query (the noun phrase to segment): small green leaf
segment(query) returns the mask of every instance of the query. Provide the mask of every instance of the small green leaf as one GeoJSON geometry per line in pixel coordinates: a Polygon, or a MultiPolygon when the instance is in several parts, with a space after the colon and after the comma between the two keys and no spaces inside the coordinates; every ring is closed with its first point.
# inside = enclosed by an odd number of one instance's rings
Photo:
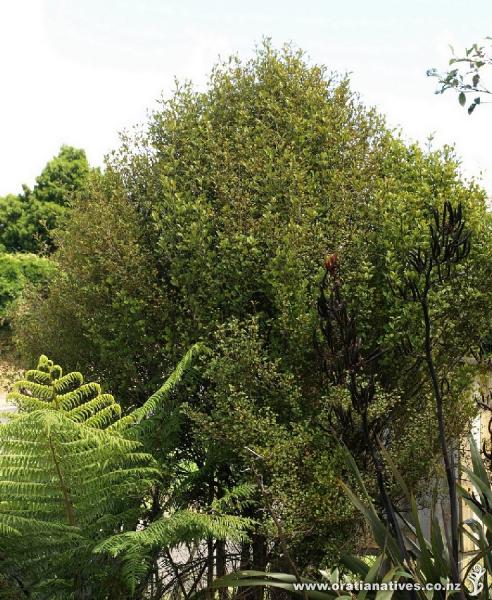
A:
{"type": "Polygon", "coordinates": [[[466,97],[464,92],[461,92],[459,95],[459,102],[461,106],[464,106],[466,103],[466,97]]]}

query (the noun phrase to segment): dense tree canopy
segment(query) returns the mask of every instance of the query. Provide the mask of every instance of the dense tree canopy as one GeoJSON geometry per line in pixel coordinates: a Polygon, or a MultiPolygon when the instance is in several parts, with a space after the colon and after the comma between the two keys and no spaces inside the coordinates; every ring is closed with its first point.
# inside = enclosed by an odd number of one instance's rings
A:
{"type": "Polygon", "coordinates": [[[18,195],[10,194],[0,199],[0,326],[9,322],[8,314],[13,303],[20,294],[27,282],[39,285],[45,284],[54,267],[46,256],[54,250],[52,231],[62,224],[68,206],[75,196],[87,187],[90,171],[84,151],[68,146],[62,146],[58,155],[49,162],[37,178],[33,191],[23,185],[23,192],[18,195]]]}
{"type": "Polygon", "coordinates": [[[32,191],[26,186],[20,195],[9,195],[0,199],[0,246],[7,252],[44,252],[53,250],[53,243],[51,232],[61,221],[67,206],[76,194],[86,187],[90,169],[84,151],[68,146],[62,146],[58,155],[49,161],[37,179],[32,191]]]}
{"type": "MultiPolygon", "coordinates": [[[[180,428],[176,438],[176,458],[196,468],[195,485],[185,491],[195,503],[206,505],[236,484],[249,483],[259,486],[254,502],[245,513],[257,523],[241,553],[242,566],[282,565],[281,537],[289,537],[293,556],[304,569],[335,561],[337,553],[356,543],[352,509],[336,482],[345,468],[338,452],[338,437],[356,445],[359,426],[342,381],[336,384],[323,374],[316,304],[326,254],[336,254],[347,308],[355,316],[361,345],[369,352],[379,349],[378,388],[369,414],[384,428],[388,446],[413,486],[433,468],[437,442],[433,421],[434,407],[422,364],[421,313],[398,291],[409,276],[408,254],[426,246],[434,209],[448,201],[461,204],[475,244],[453,285],[433,288],[431,301],[437,367],[447,378],[446,421],[451,437],[460,434],[475,410],[467,394],[471,373],[462,359],[477,350],[490,325],[491,226],[482,189],[461,177],[458,163],[450,149],[427,151],[401,140],[375,111],[364,107],[350,88],[348,80],[306,63],[303,55],[288,48],[278,52],[266,45],[246,64],[235,58],[215,68],[205,93],[184,85],[153,113],[146,128],[134,138],[125,138],[102,175],[93,175],[87,192],[75,202],[66,225],[56,235],[58,271],[46,292],[31,290],[18,310],[16,329],[19,347],[27,359],[45,352],[68,366],[99,376],[127,407],[141,404],[149,391],[193,343],[202,339],[209,349],[176,406],[180,428]],[[277,511],[284,531],[276,531],[272,511],[277,511]],[[335,416],[349,414],[346,429],[335,416]]],[[[358,461],[367,473],[371,464],[362,446],[358,461]]],[[[218,572],[225,550],[217,545],[218,572]]]]}
{"type": "Polygon", "coordinates": [[[0,254],[0,323],[4,323],[10,312],[12,304],[21,293],[27,282],[38,286],[46,285],[55,267],[49,259],[31,254],[6,254],[0,254]]]}
{"type": "Polygon", "coordinates": [[[33,193],[37,200],[42,203],[50,202],[65,206],[69,203],[75,193],[85,188],[90,170],[84,150],[65,145],[61,147],[57,156],[50,160],[37,178],[33,189],[33,193]]]}

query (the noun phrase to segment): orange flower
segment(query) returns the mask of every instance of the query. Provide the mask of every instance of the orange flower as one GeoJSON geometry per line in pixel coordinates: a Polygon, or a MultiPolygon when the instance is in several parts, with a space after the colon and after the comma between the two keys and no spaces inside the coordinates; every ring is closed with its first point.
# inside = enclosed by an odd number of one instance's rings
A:
{"type": "Polygon", "coordinates": [[[324,264],[326,269],[331,273],[333,273],[336,269],[338,265],[338,257],[336,253],[332,253],[334,254],[328,254],[325,258],[324,264]]]}

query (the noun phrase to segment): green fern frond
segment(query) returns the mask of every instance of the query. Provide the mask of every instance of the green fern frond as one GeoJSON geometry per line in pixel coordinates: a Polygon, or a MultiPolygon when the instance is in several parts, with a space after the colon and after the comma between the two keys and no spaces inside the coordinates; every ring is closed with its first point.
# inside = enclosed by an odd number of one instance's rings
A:
{"type": "Polygon", "coordinates": [[[184,543],[204,540],[208,537],[219,539],[235,541],[242,541],[248,539],[247,531],[251,524],[251,520],[243,517],[228,515],[218,515],[196,512],[189,510],[183,510],[157,520],[144,529],[137,531],[128,532],[111,537],[101,543],[95,548],[95,552],[103,552],[116,556],[137,547],[151,548],[160,547],[171,549],[184,543]]]}
{"type": "Polygon", "coordinates": [[[148,574],[151,562],[148,552],[143,548],[139,546],[135,546],[131,547],[128,547],[125,552],[118,556],[118,561],[120,565],[120,575],[122,580],[133,596],[138,585],[146,576],[148,574]]]}
{"type": "Polygon", "coordinates": [[[147,418],[153,415],[165,405],[174,389],[182,379],[185,373],[189,370],[196,358],[203,350],[203,344],[197,343],[186,353],[173,372],[167,379],[163,385],[144,403],[142,407],[136,409],[131,413],[113,424],[107,429],[120,432],[138,425],[147,418]]]}
{"type": "Polygon", "coordinates": [[[196,512],[189,510],[184,510],[162,518],[152,523],[145,528],[137,531],[123,533],[109,538],[100,543],[95,549],[96,553],[108,555],[121,561],[123,565],[122,574],[128,586],[133,592],[145,569],[153,550],[158,549],[165,549],[170,550],[186,543],[199,542],[211,537],[218,539],[236,541],[243,541],[248,539],[247,532],[251,525],[251,520],[246,518],[227,515],[216,515],[196,512]]]}
{"type": "Polygon", "coordinates": [[[140,443],[74,421],[61,411],[43,410],[24,414],[0,427],[0,551],[22,565],[33,580],[40,576],[38,569],[46,570],[47,564],[55,572],[63,573],[62,554],[70,551],[89,552],[99,538],[107,536],[126,523],[133,528],[141,499],[158,478],[159,472],[151,456],[142,452],[140,443]]]}
{"type": "Polygon", "coordinates": [[[82,404],[74,408],[67,411],[67,416],[73,420],[79,422],[85,422],[86,425],[94,427],[101,428],[106,424],[113,422],[114,418],[121,416],[121,406],[115,402],[113,396],[109,394],[101,394],[87,401],[82,404]]]}
{"type": "Polygon", "coordinates": [[[198,353],[202,351],[202,344],[196,344],[189,350],[163,385],[147,401],[144,405],[121,418],[121,407],[110,394],[102,393],[101,386],[95,382],[85,383],[81,372],[71,372],[64,376],[61,367],[43,355],[39,359],[37,368],[26,372],[25,379],[15,383],[12,390],[8,396],[8,400],[18,407],[22,412],[30,412],[38,410],[60,410],[73,420],[95,428],[106,428],[116,433],[121,433],[138,424],[153,414],[164,405],[170,395],[194,361],[198,353]]]}
{"type": "Polygon", "coordinates": [[[240,511],[252,505],[254,505],[255,501],[254,497],[257,490],[256,486],[249,483],[244,483],[236,486],[229,490],[226,490],[224,494],[219,498],[217,498],[212,502],[211,509],[216,512],[221,513],[228,511],[235,510],[240,511]]]}
{"type": "Polygon", "coordinates": [[[8,396],[8,400],[17,406],[21,412],[30,412],[38,410],[55,410],[62,411],[71,419],[95,428],[105,428],[121,415],[121,408],[116,402],[112,395],[103,393],[99,384],[94,382],[85,383],[82,374],[78,372],[73,372],[63,375],[63,370],[44,355],[39,358],[37,369],[26,371],[25,379],[15,383],[12,390],[8,396]]]}
{"type": "Polygon", "coordinates": [[[57,411],[34,411],[0,427],[0,523],[7,517],[20,515],[55,523],[66,523],[73,526],[84,526],[92,521],[95,514],[104,512],[113,501],[113,487],[117,485],[133,494],[138,490],[141,496],[158,473],[151,457],[141,452],[138,442],[125,439],[75,423],[64,414],[57,411]]]}
{"type": "Polygon", "coordinates": [[[247,523],[237,517],[225,517],[189,512],[177,513],[141,529],[140,517],[145,499],[162,476],[157,464],[140,442],[144,435],[143,425],[151,428],[154,414],[161,412],[200,350],[198,344],[190,350],[161,388],[140,408],[122,418],[119,404],[96,383],[85,383],[82,374],[75,372],[66,374],[46,356],[41,356],[36,369],[27,371],[23,380],[16,383],[7,398],[19,407],[19,412],[0,425],[0,554],[8,557],[3,563],[4,571],[21,572],[30,589],[39,591],[39,597],[66,598],[67,590],[80,589],[82,576],[77,565],[84,564],[84,589],[91,590],[93,576],[111,578],[116,564],[107,551],[93,552],[95,545],[108,541],[108,549],[113,543],[126,549],[117,561],[121,576],[130,590],[148,569],[148,547],[162,542],[172,546],[188,539],[202,539],[208,535],[242,540],[247,523]],[[43,595],[47,580],[46,573],[52,573],[57,583],[52,586],[51,596],[43,595]]]}

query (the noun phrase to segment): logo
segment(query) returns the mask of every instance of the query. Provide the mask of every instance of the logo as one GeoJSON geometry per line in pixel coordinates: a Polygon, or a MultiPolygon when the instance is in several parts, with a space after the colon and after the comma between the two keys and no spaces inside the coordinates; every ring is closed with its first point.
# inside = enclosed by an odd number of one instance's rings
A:
{"type": "Polygon", "coordinates": [[[472,590],[469,590],[469,595],[474,597],[479,595],[483,590],[484,585],[482,579],[486,571],[487,570],[477,563],[471,570],[467,577],[467,581],[468,581],[472,584],[473,588],[472,590]]]}

